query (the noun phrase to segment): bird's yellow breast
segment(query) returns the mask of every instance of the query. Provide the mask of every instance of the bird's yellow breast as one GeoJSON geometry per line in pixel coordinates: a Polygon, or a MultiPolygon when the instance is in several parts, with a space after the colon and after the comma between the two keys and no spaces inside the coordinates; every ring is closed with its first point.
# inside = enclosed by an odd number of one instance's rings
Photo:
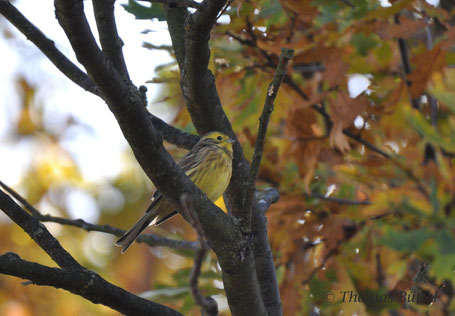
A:
{"type": "Polygon", "coordinates": [[[205,161],[199,166],[197,171],[193,170],[189,170],[187,173],[191,179],[207,196],[212,201],[216,201],[224,192],[229,184],[232,172],[232,158],[227,155],[223,150],[219,149],[212,150],[204,157],[205,161]],[[207,168],[207,163],[211,166],[207,168]]]}

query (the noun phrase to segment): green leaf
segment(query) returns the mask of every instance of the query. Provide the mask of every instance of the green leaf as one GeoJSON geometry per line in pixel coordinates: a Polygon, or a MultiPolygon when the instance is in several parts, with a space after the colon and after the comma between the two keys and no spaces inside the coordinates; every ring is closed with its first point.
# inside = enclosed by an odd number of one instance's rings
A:
{"type": "Polygon", "coordinates": [[[410,109],[409,107],[403,107],[404,116],[411,126],[421,134],[425,139],[434,144],[438,145],[451,152],[455,152],[455,145],[450,141],[452,140],[447,140],[440,135],[437,131],[422,115],[419,111],[410,109]]]}
{"type": "Polygon", "coordinates": [[[366,306],[369,312],[373,315],[378,315],[383,309],[391,310],[399,308],[400,305],[396,298],[392,297],[390,293],[388,293],[386,289],[382,289],[376,290],[367,289],[367,290],[361,292],[360,295],[362,301],[366,306]]]}
{"type": "Polygon", "coordinates": [[[373,34],[368,35],[368,36],[361,33],[357,33],[352,36],[351,43],[353,45],[356,47],[358,53],[362,56],[367,56],[370,50],[375,47],[378,43],[377,36],[373,34]]]}
{"type": "Polygon", "coordinates": [[[153,19],[158,19],[158,21],[165,21],[165,16],[164,11],[161,5],[155,3],[148,6],[144,6],[140,4],[133,0],[129,0],[127,4],[122,4],[123,8],[128,12],[134,15],[136,19],[142,20],[153,19]]]}
{"type": "Polygon", "coordinates": [[[385,236],[379,239],[379,243],[385,245],[389,246],[393,248],[398,251],[409,252],[414,252],[418,250],[422,243],[431,237],[432,233],[426,228],[422,228],[417,230],[407,231],[399,231],[391,230],[387,232],[385,236]]]}
{"type": "Polygon", "coordinates": [[[430,271],[439,278],[442,279],[450,279],[453,281],[454,277],[455,259],[455,254],[446,255],[440,254],[436,254],[434,259],[430,267],[430,271]]]}
{"type": "Polygon", "coordinates": [[[435,240],[438,244],[440,251],[441,254],[448,254],[455,255],[455,239],[452,233],[447,230],[440,230],[436,232],[435,233],[435,240]]]}

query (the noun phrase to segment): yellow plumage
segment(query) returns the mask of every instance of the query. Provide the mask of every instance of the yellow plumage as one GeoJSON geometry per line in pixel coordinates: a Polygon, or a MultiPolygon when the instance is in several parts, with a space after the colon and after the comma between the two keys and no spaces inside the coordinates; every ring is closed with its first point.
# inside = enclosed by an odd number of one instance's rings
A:
{"type": "MultiPolygon", "coordinates": [[[[232,163],[233,155],[232,144],[234,141],[224,134],[215,131],[207,134],[180,160],[179,165],[193,182],[197,186],[204,192],[211,201],[216,201],[221,197],[229,184],[232,172],[232,163]]],[[[148,225],[158,225],[178,213],[175,209],[158,191],[154,194],[151,205],[148,208],[145,213],[122,237],[117,240],[115,244],[122,247],[122,254],[126,251],[131,244],[148,225]]]]}

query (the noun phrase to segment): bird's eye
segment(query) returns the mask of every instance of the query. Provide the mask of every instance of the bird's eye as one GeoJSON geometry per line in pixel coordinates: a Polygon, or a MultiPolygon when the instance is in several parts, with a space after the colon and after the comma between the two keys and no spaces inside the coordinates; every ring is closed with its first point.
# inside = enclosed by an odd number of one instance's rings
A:
{"type": "Polygon", "coordinates": [[[219,136],[218,135],[217,140],[221,141],[223,139],[221,138],[223,137],[219,136]]]}

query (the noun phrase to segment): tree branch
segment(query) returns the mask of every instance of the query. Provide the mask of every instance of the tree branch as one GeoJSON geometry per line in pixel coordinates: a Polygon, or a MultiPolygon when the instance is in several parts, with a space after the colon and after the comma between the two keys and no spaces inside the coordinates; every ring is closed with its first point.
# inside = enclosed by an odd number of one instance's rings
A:
{"type": "MultiPolygon", "coordinates": [[[[97,87],[87,74],[82,71],[72,62],[61,53],[55,46],[53,41],[48,39],[44,34],[21,14],[14,6],[10,4],[8,0],[0,0],[0,13],[6,18],[34,44],[38,47],[49,60],[68,78],[85,90],[99,96],[99,92],[97,87]]],[[[198,141],[198,136],[186,133],[168,124],[151,114],[149,114],[153,122],[162,135],[165,140],[180,147],[187,149],[191,149],[198,141]]]]}
{"type": "Polygon", "coordinates": [[[127,78],[129,78],[127,67],[123,56],[122,47],[124,44],[118,34],[117,29],[114,12],[114,6],[115,0],[93,0],[94,13],[101,45],[104,53],[108,60],[110,60],[114,66],[121,74],[127,78]]]}
{"type": "Polygon", "coordinates": [[[195,146],[200,139],[199,135],[190,134],[183,131],[168,124],[159,118],[151,114],[149,114],[151,118],[152,122],[154,126],[161,134],[166,141],[179,147],[184,148],[189,150],[195,146]]]}
{"type": "Polygon", "coordinates": [[[250,231],[252,209],[254,196],[254,193],[256,189],[255,185],[263,153],[267,129],[271,114],[274,109],[274,102],[281,84],[285,75],[288,62],[292,59],[294,52],[292,49],[282,48],[279,64],[278,65],[273,79],[268,88],[262,113],[259,119],[259,125],[252,162],[251,164],[246,182],[246,191],[244,197],[241,217],[243,228],[245,232],[250,231]]]}
{"type": "MultiPolygon", "coordinates": [[[[223,278],[228,301],[233,315],[264,315],[265,311],[261,300],[250,242],[244,239],[233,219],[211,203],[203,193],[195,186],[175,163],[172,158],[162,145],[162,139],[147,116],[142,95],[130,82],[123,81],[119,74],[105,58],[94,40],[84,14],[82,0],[55,0],[57,18],[68,37],[78,59],[83,65],[99,89],[101,94],[118,121],[122,131],[142,168],[164,196],[177,207],[180,203],[179,198],[185,193],[191,196],[208,240],[217,255],[223,271],[223,278]]],[[[197,63],[190,65],[190,76],[197,80],[202,73],[202,78],[206,78],[208,73],[208,35],[213,21],[224,3],[219,0],[210,2],[206,0],[192,17],[192,26],[189,26],[185,66],[189,63],[188,55],[198,56],[197,63]],[[201,38],[196,31],[204,29],[208,20],[212,21],[201,38]],[[202,70],[195,76],[191,76],[191,71],[202,70]],[[204,50],[205,54],[197,55],[204,50]]],[[[199,132],[217,129],[235,138],[229,122],[219,103],[213,77],[210,72],[209,80],[204,79],[201,85],[195,84],[189,87],[191,89],[203,87],[194,94],[206,101],[211,101],[202,95],[216,96],[217,102],[202,103],[209,112],[203,112],[205,122],[210,121],[206,126],[203,121],[199,121],[202,125],[195,124],[199,132]]],[[[246,175],[243,155],[239,144],[236,144],[234,161],[238,184],[245,178],[238,175],[246,175]],[[237,172],[240,168],[244,168],[242,173],[237,172]]]]}
{"type": "MultiPolygon", "coordinates": [[[[188,15],[187,11],[180,8],[166,8],[167,20],[178,63],[182,73],[181,87],[193,122],[200,135],[213,130],[218,130],[228,135],[232,138],[237,139],[228,119],[223,111],[216,88],[214,76],[208,69],[208,65],[210,53],[208,44],[211,28],[215,22],[217,15],[223,7],[226,1],[222,0],[209,1],[205,0],[194,14],[189,16],[185,25],[181,23],[188,15]]],[[[207,238],[218,257],[223,273],[223,281],[232,315],[264,315],[265,311],[260,294],[254,263],[254,259],[249,240],[244,240],[242,235],[238,241],[225,240],[225,246],[235,241],[240,251],[231,256],[227,254],[225,250],[221,252],[217,251],[208,235],[207,228],[198,211],[207,238]]],[[[248,164],[244,159],[241,145],[237,142],[234,146],[233,172],[225,200],[230,210],[241,207],[243,182],[247,173],[248,164]]]]}
{"type": "MultiPolygon", "coordinates": [[[[52,222],[64,225],[82,228],[87,231],[94,231],[107,233],[118,236],[122,236],[126,231],[109,225],[97,225],[85,222],[84,220],[80,219],[73,220],[49,215],[44,215],[34,207],[25,199],[19,194],[7,185],[0,181],[0,186],[15,199],[38,220],[41,222],[52,222]]],[[[136,242],[143,242],[152,247],[161,246],[170,248],[194,250],[199,249],[198,244],[191,241],[171,239],[153,234],[142,234],[137,238],[136,242]]]]}
{"type": "Polygon", "coordinates": [[[172,316],[183,315],[176,311],[164,306],[139,297],[127,291],[108,282],[95,272],[86,269],[66,270],[48,267],[40,264],[23,260],[16,254],[10,252],[0,255],[0,273],[13,276],[32,281],[32,284],[50,286],[63,289],[80,296],[96,304],[102,304],[111,308],[125,315],[149,315],[172,316]]]}
{"type": "Polygon", "coordinates": [[[33,43],[37,46],[46,57],[66,76],[75,83],[87,91],[97,95],[98,91],[91,79],[65,56],[56,48],[54,42],[46,37],[42,32],[29,21],[7,0],[0,0],[0,13],[33,43]]]}
{"type": "Polygon", "coordinates": [[[182,73],[182,84],[183,94],[187,102],[187,106],[194,124],[198,132],[202,135],[214,130],[222,131],[232,137],[235,137],[229,121],[222,108],[215,84],[215,79],[208,67],[210,52],[208,43],[210,38],[210,31],[216,20],[217,15],[224,6],[227,0],[217,0],[211,1],[205,0],[197,11],[188,17],[185,27],[186,32],[185,45],[185,52],[184,67],[182,73]],[[210,120],[206,119],[210,116],[210,120]]]}
{"type": "Polygon", "coordinates": [[[181,203],[184,211],[191,224],[196,231],[198,237],[199,247],[194,258],[194,263],[190,275],[190,285],[191,291],[196,303],[203,309],[203,315],[212,316],[218,316],[218,307],[216,301],[212,298],[203,296],[198,286],[198,280],[201,270],[203,260],[209,248],[205,240],[202,226],[194,209],[189,196],[183,195],[181,198],[181,203]]]}
{"type": "MultiPolygon", "coordinates": [[[[36,218],[42,222],[52,222],[68,226],[79,227],[88,232],[93,231],[102,232],[121,237],[126,231],[122,229],[108,225],[97,225],[85,222],[81,219],[74,220],[48,215],[41,215],[36,218]]],[[[156,247],[159,246],[177,249],[197,250],[199,248],[197,243],[192,241],[172,239],[156,235],[157,234],[142,234],[135,240],[138,242],[142,242],[152,247],[156,247]]]]}
{"type": "Polygon", "coordinates": [[[89,74],[97,85],[110,109],[116,118],[125,137],[131,147],[136,158],[147,175],[166,198],[179,210],[180,196],[185,193],[191,196],[207,237],[213,249],[219,254],[221,250],[232,257],[238,256],[238,252],[242,251],[241,244],[242,237],[232,218],[223,212],[211,202],[207,198],[189,179],[175,162],[163,146],[161,136],[148,118],[148,113],[144,106],[144,100],[140,92],[129,82],[123,82],[117,71],[107,63],[92,36],[83,11],[83,4],[81,0],[55,0],[57,16],[71,43],[78,59],[86,68],[89,74]],[[231,246],[226,249],[227,242],[231,246]]]}
{"type": "MultiPolygon", "coordinates": [[[[166,7],[166,17],[174,49],[182,76],[181,83],[182,90],[193,122],[197,130],[201,135],[213,130],[217,130],[223,132],[232,138],[237,139],[232,127],[221,106],[220,100],[216,89],[214,76],[208,69],[208,65],[210,54],[208,43],[211,29],[218,13],[223,7],[225,0],[209,1],[205,0],[197,12],[189,17],[188,12],[185,8],[176,8],[166,7]]],[[[235,142],[234,149],[233,171],[230,184],[225,194],[225,202],[232,214],[239,213],[243,202],[243,190],[244,180],[248,171],[248,163],[245,159],[239,142],[235,142]]]]}
{"type": "Polygon", "coordinates": [[[265,214],[271,204],[278,201],[279,195],[278,191],[274,188],[269,188],[256,194],[256,199],[258,203],[253,205],[252,220],[252,230],[253,250],[255,261],[256,272],[260,288],[262,300],[268,315],[272,315],[281,316],[283,312],[282,309],[280,294],[271,247],[268,239],[267,226],[267,221],[265,214]]]}
{"type": "Polygon", "coordinates": [[[52,259],[55,262],[62,268],[66,270],[81,270],[82,266],[71,256],[49,232],[45,226],[40,223],[37,219],[30,215],[18,205],[6,194],[0,189],[0,209],[29,235],[52,259]]]}
{"type": "Polygon", "coordinates": [[[98,46],[86,18],[83,7],[83,2],[78,0],[62,1],[64,0],[55,0],[56,17],[66,34],[79,62],[83,65],[94,82],[100,91],[103,98],[111,101],[115,99],[118,103],[123,105],[129,101],[128,98],[129,94],[128,87],[122,79],[120,75],[110,62],[108,61],[98,46]]]}
{"type": "Polygon", "coordinates": [[[387,153],[369,142],[362,138],[359,134],[355,134],[350,131],[351,130],[345,129],[343,130],[343,134],[344,134],[354,140],[362,144],[369,149],[374,152],[381,155],[385,158],[391,159],[389,158],[391,158],[390,154],[387,153]]]}
{"type": "Polygon", "coordinates": [[[174,7],[165,5],[165,14],[166,20],[171,38],[172,44],[178,65],[181,72],[183,72],[185,61],[185,50],[186,52],[185,41],[186,41],[185,36],[186,32],[184,27],[189,15],[188,9],[180,6],[174,7]]]}
{"type": "Polygon", "coordinates": [[[1,181],[0,182],[0,186],[23,206],[27,210],[34,216],[39,216],[41,215],[39,211],[35,208],[19,194],[14,190],[1,181]]]}

